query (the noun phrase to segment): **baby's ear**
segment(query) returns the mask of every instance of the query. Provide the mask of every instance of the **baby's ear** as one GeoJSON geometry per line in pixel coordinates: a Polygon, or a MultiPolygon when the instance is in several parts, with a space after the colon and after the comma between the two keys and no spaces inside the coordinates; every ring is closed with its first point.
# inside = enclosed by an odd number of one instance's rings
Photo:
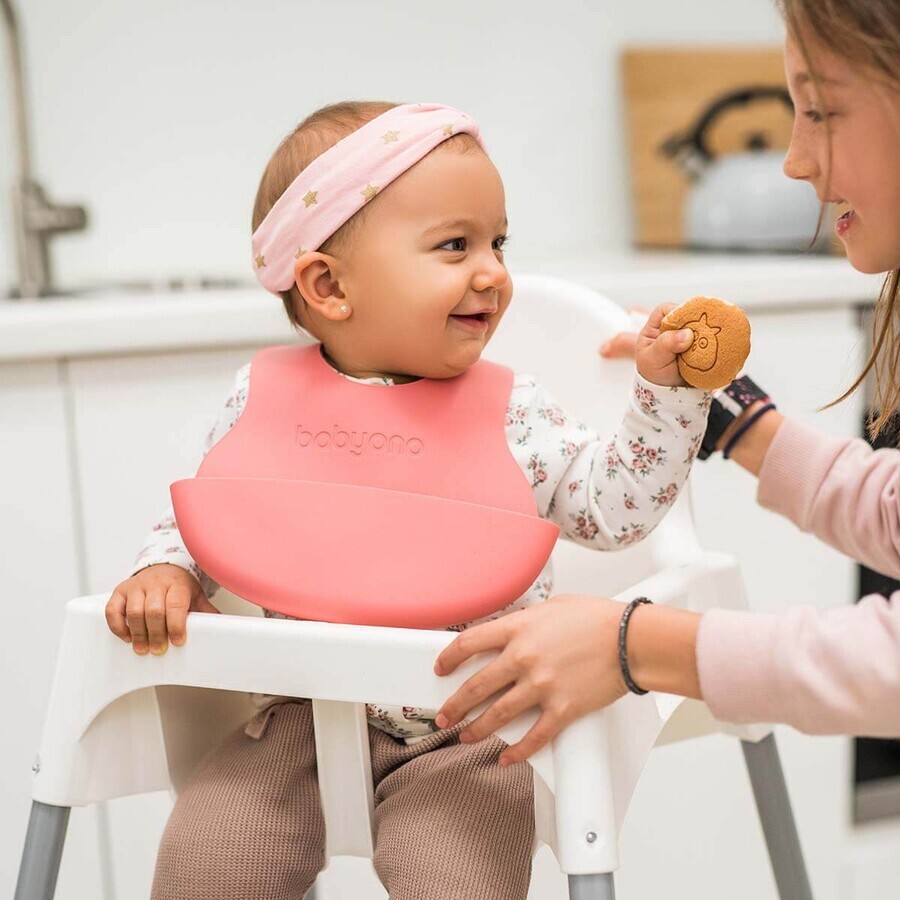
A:
{"type": "Polygon", "coordinates": [[[294,266],[295,281],[300,295],[310,309],[329,318],[334,318],[332,312],[344,298],[339,282],[334,273],[334,260],[331,256],[317,252],[307,252],[298,256],[294,266]]]}

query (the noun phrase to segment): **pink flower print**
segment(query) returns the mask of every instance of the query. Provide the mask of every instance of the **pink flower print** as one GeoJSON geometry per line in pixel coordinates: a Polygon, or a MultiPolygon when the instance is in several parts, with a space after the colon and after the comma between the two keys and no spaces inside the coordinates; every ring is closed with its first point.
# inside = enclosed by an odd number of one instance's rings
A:
{"type": "Polygon", "coordinates": [[[646,475],[656,466],[662,465],[666,460],[666,451],[662,447],[655,448],[647,447],[644,437],[640,436],[637,440],[630,442],[629,447],[632,454],[632,460],[629,469],[636,474],[646,475]]]}
{"type": "Polygon", "coordinates": [[[574,522],[575,528],[568,533],[572,534],[585,541],[591,541],[595,538],[599,531],[599,527],[589,516],[586,509],[582,508],[577,515],[570,515],[569,518],[574,522]]]}
{"type": "Polygon", "coordinates": [[[660,489],[656,494],[651,496],[651,501],[655,504],[657,508],[670,505],[674,502],[678,494],[678,488],[677,484],[673,482],[665,487],[660,489]]]}
{"type": "Polygon", "coordinates": [[[677,422],[683,429],[687,429],[691,424],[691,420],[687,418],[684,414],[680,414],[677,418],[677,422]]]}
{"type": "Polygon", "coordinates": [[[632,523],[630,526],[623,525],[619,533],[614,536],[616,543],[620,546],[629,546],[643,540],[646,535],[646,530],[644,525],[632,523]]]}
{"type": "Polygon", "coordinates": [[[563,457],[567,459],[570,459],[577,455],[578,451],[578,447],[573,441],[561,442],[560,448],[560,452],[563,457]]]}
{"type": "Polygon", "coordinates": [[[626,493],[623,500],[625,508],[629,510],[634,510],[639,509],[633,496],[626,493]]]}
{"type": "Polygon", "coordinates": [[[606,476],[608,480],[612,480],[618,476],[620,463],[622,462],[621,458],[616,447],[614,440],[607,444],[604,464],[606,472],[606,476]]]}
{"type": "Polygon", "coordinates": [[[528,467],[532,472],[532,488],[547,481],[547,473],[544,467],[545,463],[541,461],[538,454],[534,452],[531,456],[528,463],[528,467]]]}
{"type": "Polygon", "coordinates": [[[635,457],[632,463],[631,470],[645,475],[649,472],[650,466],[648,461],[645,457],[641,456],[639,457],[635,457]]]}
{"type": "Polygon", "coordinates": [[[518,424],[523,424],[526,420],[527,416],[527,412],[525,408],[518,406],[507,408],[506,415],[506,426],[509,427],[518,424]]]}
{"type": "Polygon", "coordinates": [[[568,489],[570,496],[574,495],[576,493],[581,490],[583,484],[583,480],[578,480],[569,482],[568,489]]]}
{"type": "Polygon", "coordinates": [[[162,530],[167,530],[175,527],[175,522],[174,517],[170,516],[165,517],[157,523],[153,525],[152,530],[154,533],[162,530]]]}
{"type": "Polygon", "coordinates": [[[561,408],[555,405],[551,405],[538,410],[538,416],[543,419],[558,427],[562,427],[566,425],[567,420],[561,408]]]}
{"type": "Polygon", "coordinates": [[[658,415],[658,411],[659,401],[654,392],[640,384],[635,385],[635,398],[640,408],[645,414],[653,416],[658,415]]]}
{"type": "Polygon", "coordinates": [[[416,721],[422,718],[422,711],[419,707],[403,706],[402,708],[402,712],[404,719],[416,721]]]}

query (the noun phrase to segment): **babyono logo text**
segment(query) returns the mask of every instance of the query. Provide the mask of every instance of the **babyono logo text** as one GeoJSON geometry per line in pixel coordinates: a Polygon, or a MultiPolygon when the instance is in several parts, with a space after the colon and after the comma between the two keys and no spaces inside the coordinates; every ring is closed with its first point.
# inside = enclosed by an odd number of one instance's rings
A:
{"type": "Polygon", "coordinates": [[[355,457],[369,453],[403,455],[419,458],[424,452],[424,442],[418,438],[409,438],[396,434],[389,436],[380,432],[373,433],[342,430],[336,423],[331,430],[322,430],[315,432],[308,430],[302,425],[298,425],[296,431],[296,445],[302,449],[312,448],[321,450],[346,451],[355,457]]]}

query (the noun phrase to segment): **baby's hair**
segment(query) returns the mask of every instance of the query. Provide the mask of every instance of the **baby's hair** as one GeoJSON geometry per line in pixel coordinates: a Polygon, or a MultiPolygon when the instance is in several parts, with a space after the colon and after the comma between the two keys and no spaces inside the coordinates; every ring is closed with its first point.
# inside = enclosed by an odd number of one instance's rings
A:
{"type": "MultiPolygon", "coordinates": [[[[348,135],[400,104],[384,101],[345,101],[322,107],[308,116],[289,134],[282,140],[270,159],[262,176],[257,192],[252,215],[252,228],[254,232],[277,201],[298,175],[318,157],[348,135]]],[[[380,195],[356,214],[318,248],[321,252],[336,254],[351,245],[353,236],[364,222],[369,209],[378,202],[380,195]]],[[[298,306],[305,303],[295,284],[290,290],[280,291],[289,320],[294,328],[302,327],[298,314],[298,306]]],[[[466,133],[461,133],[439,144],[436,150],[447,149],[465,152],[480,147],[475,138],[466,133]]]]}
{"type": "MultiPolygon", "coordinates": [[[[785,20],[789,32],[795,38],[809,70],[817,96],[822,97],[822,85],[810,52],[810,39],[846,61],[856,69],[873,77],[900,96],[900,2],[896,0],[774,0],[785,20]]],[[[870,434],[874,437],[883,431],[900,409],[900,268],[888,273],[877,304],[873,324],[873,349],[862,372],[849,389],[825,408],[836,405],[851,396],[866,380],[870,373],[875,374],[875,403],[869,423],[870,434]]],[[[829,131],[829,171],[826,177],[830,183],[831,144],[829,131]]]]}

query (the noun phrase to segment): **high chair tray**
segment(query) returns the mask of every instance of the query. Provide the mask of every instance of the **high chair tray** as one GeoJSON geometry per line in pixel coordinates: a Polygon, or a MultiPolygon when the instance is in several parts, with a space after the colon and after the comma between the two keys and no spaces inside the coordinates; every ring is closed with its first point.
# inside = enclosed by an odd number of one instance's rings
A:
{"type": "Polygon", "coordinates": [[[441,628],[479,618],[502,609],[523,594],[538,577],[550,555],[560,530],[555,524],[531,515],[446,498],[354,485],[272,479],[197,477],[174,482],[171,491],[178,528],[192,557],[209,576],[231,592],[265,608],[298,618],[353,624],[419,628],[441,628]]]}

